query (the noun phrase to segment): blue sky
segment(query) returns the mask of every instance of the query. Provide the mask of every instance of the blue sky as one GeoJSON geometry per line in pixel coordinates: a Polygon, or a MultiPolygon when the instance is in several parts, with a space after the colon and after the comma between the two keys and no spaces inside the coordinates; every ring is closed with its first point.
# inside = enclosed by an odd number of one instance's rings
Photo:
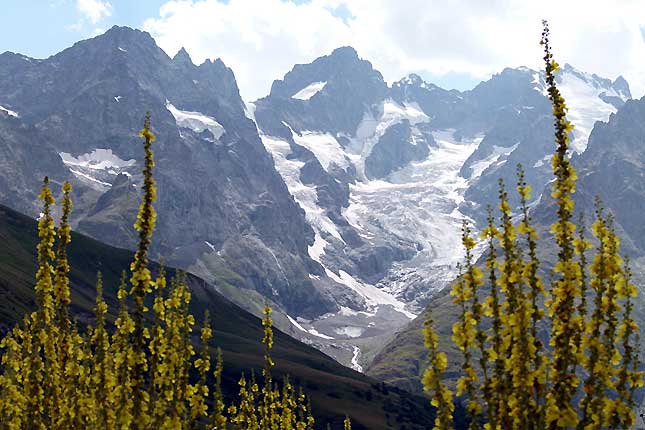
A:
{"type": "MultiPolygon", "coordinates": [[[[141,28],[145,20],[157,16],[160,7],[169,0],[108,0],[110,13],[96,22],[92,22],[91,18],[79,8],[79,3],[75,0],[0,0],[3,8],[0,20],[0,52],[11,51],[37,58],[45,58],[62,50],[79,40],[92,37],[102,30],[106,30],[114,25],[124,25],[136,28],[141,28]]],[[[339,17],[345,20],[352,19],[348,9],[341,5],[333,11],[339,17]]],[[[296,4],[305,3],[309,0],[292,0],[296,4]]],[[[218,0],[225,5],[229,0],[218,0]]]]}
{"type": "Polygon", "coordinates": [[[2,0],[2,14],[0,18],[0,52],[8,51],[17,52],[36,58],[44,58],[54,54],[70,46],[76,41],[93,36],[96,32],[114,25],[125,25],[139,28],[146,18],[157,15],[158,8],[168,0],[110,0],[110,14],[93,23],[89,16],[81,11],[76,0],[2,0]]]}
{"type": "Polygon", "coordinates": [[[582,70],[612,79],[624,75],[638,98],[645,93],[645,9],[640,1],[628,0],[543,0],[536,2],[521,0],[0,0],[0,52],[11,51],[38,58],[48,57],[83,39],[97,35],[114,25],[125,25],[149,31],[162,49],[172,56],[183,45],[196,63],[220,57],[235,73],[243,98],[252,99],[266,95],[273,79],[279,79],[296,64],[309,62],[339,46],[351,45],[391,82],[413,72],[445,88],[468,89],[506,67],[541,67],[541,53],[538,44],[541,18],[550,20],[557,59],[562,63],[567,62],[582,70]]]}

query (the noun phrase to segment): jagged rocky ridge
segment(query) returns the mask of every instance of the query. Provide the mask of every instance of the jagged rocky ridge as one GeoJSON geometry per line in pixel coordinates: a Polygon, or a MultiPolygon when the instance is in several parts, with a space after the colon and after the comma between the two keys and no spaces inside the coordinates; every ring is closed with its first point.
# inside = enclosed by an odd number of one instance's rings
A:
{"type": "Polygon", "coordinates": [[[156,44],[148,33],[116,26],[103,35],[76,43],[73,47],[42,61],[7,52],[0,56],[0,136],[2,159],[0,201],[34,216],[38,215],[37,194],[41,177],[48,173],[56,185],[70,178],[75,188],[74,228],[110,244],[130,248],[136,244],[132,225],[136,217],[141,151],[138,135],[144,113],[150,110],[157,139],[155,143],[159,197],[156,207],[159,213],[154,253],[170,264],[181,265],[224,287],[244,288],[268,297],[292,313],[314,316],[337,308],[334,302],[322,287],[313,285],[308,274],[322,274],[322,268],[308,257],[307,246],[314,234],[273,166],[273,161],[261,143],[254,122],[247,117],[232,71],[219,60],[195,66],[184,49],[171,59],[156,44]]]}

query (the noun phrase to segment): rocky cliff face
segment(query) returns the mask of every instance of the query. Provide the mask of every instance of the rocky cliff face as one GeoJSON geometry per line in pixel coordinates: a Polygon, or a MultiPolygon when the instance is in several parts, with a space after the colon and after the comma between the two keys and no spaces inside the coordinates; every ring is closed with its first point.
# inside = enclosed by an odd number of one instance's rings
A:
{"type": "MultiPolygon", "coordinates": [[[[615,114],[611,114],[608,121],[596,123],[591,132],[586,150],[572,159],[579,177],[576,196],[576,206],[589,214],[593,213],[594,200],[597,195],[615,217],[616,226],[621,235],[621,247],[625,255],[629,255],[639,266],[645,254],[645,227],[642,222],[642,215],[645,208],[645,175],[643,169],[645,165],[645,99],[627,101],[615,114]]],[[[537,215],[545,221],[551,221],[545,214],[549,200],[536,209],[537,215]]]]}
{"type": "Polygon", "coordinates": [[[157,236],[154,253],[172,263],[200,271],[206,260],[211,270],[202,270],[201,276],[241,288],[253,289],[300,315],[320,315],[336,306],[310,279],[307,274],[323,270],[307,255],[307,245],[313,242],[313,233],[305,221],[302,209],[294,202],[260,140],[254,122],[247,117],[232,71],[219,60],[195,66],[183,49],[171,60],[155,43],[148,33],[116,26],[103,35],[80,43],[44,61],[7,53],[0,56],[0,104],[18,115],[14,118],[0,112],[3,137],[1,148],[12,157],[25,161],[2,170],[2,180],[16,182],[0,190],[2,201],[36,216],[38,181],[46,171],[58,180],[72,178],[76,191],[75,228],[107,243],[130,248],[136,243],[131,227],[137,208],[141,151],[137,134],[146,110],[152,114],[155,135],[156,176],[159,188],[157,236]]]}
{"type": "Polygon", "coordinates": [[[15,111],[0,108],[0,178],[0,193],[3,201],[11,203],[14,208],[23,212],[37,215],[40,209],[37,200],[43,177],[49,175],[53,188],[57,189],[64,180],[71,179],[71,175],[65,168],[62,161],[53,147],[47,142],[46,137],[34,127],[23,122],[15,111]]]}

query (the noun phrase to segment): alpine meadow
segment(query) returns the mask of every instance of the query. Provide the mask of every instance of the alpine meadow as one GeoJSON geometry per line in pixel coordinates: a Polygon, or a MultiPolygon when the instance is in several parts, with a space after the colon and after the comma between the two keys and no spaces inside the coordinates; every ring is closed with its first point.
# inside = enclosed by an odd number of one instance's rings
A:
{"type": "MultiPolygon", "coordinates": [[[[559,19],[542,20],[540,69],[507,68],[467,90],[445,89],[428,81],[428,63],[403,56],[383,35],[369,34],[385,46],[370,51],[370,41],[353,33],[365,25],[358,2],[204,0],[163,3],[158,17],[144,19],[141,30],[116,25],[43,60],[7,51],[0,55],[0,395],[0,430],[645,430],[645,352],[639,332],[645,325],[645,174],[645,98],[634,100],[626,78],[607,79],[557,62],[559,19]],[[325,23],[375,55],[390,76],[396,65],[420,72],[391,83],[351,46],[339,47],[307,64],[298,64],[272,84],[269,94],[250,102],[240,94],[258,86],[282,59],[308,44],[302,12],[325,23]],[[239,6],[251,17],[270,5],[302,28],[303,38],[293,45],[277,21],[256,34],[252,24],[241,36],[219,22],[239,6]],[[194,52],[222,49],[240,70],[238,78],[222,59],[195,64],[179,39],[194,52]],[[263,52],[245,66],[231,53],[237,43],[263,52]],[[186,38],[180,24],[186,15],[194,28],[186,38]],[[270,50],[277,39],[284,53],[270,50]],[[255,67],[270,58],[265,71],[255,67]],[[205,31],[201,20],[214,19],[205,31]]],[[[70,32],[124,19],[121,1],[90,0],[49,5],[83,15],[70,32]]],[[[483,51],[467,61],[445,62],[456,69],[492,54],[483,51]]]]}

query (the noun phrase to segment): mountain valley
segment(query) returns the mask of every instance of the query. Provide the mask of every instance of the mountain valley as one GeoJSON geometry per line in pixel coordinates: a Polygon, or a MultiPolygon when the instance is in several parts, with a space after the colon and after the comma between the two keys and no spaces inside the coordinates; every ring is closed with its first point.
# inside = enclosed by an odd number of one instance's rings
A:
{"type": "MultiPolygon", "coordinates": [[[[241,100],[233,72],[220,59],[195,65],[184,48],[171,59],[146,32],[116,26],[104,34],[79,43],[47,59],[39,60],[8,52],[0,55],[0,202],[33,217],[38,217],[37,195],[41,177],[47,174],[58,188],[65,179],[73,181],[75,206],[74,229],[110,245],[132,249],[136,242],[132,226],[138,205],[141,159],[136,142],[143,113],[152,112],[160,199],[155,258],[187,270],[214,285],[220,293],[257,316],[265,299],[277,309],[276,323],[281,330],[319,349],[345,365],[397,383],[397,379],[370,365],[375,356],[383,363],[383,347],[397,341],[396,334],[419,326],[417,317],[456,276],[456,264],[461,260],[460,231],[464,219],[481,228],[487,205],[496,203],[498,177],[514,189],[516,164],[521,163],[535,192],[531,203],[537,214],[548,201],[540,198],[551,177],[552,122],[543,73],[526,68],[506,69],[469,91],[445,90],[413,74],[391,84],[351,47],[342,47],[307,64],[297,65],[281,79],[275,81],[268,96],[249,103],[241,100]]],[[[598,182],[605,168],[617,169],[630,180],[641,176],[640,158],[626,156],[645,134],[635,126],[621,141],[611,125],[625,115],[640,116],[637,100],[632,102],[628,84],[621,76],[613,81],[565,65],[558,79],[574,122],[573,159],[582,166],[581,205],[589,207],[589,197],[601,192],[598,182]]],[[[640,234],[640,181],[624,188],[626,177],[616,176],[615,191],[602,193],[627,236],[627,249],[637,262],[645,246],[640,234]]],[[[423,367],[415,356],[417,369],[406,377],[415,379],[423,367]]]]}

